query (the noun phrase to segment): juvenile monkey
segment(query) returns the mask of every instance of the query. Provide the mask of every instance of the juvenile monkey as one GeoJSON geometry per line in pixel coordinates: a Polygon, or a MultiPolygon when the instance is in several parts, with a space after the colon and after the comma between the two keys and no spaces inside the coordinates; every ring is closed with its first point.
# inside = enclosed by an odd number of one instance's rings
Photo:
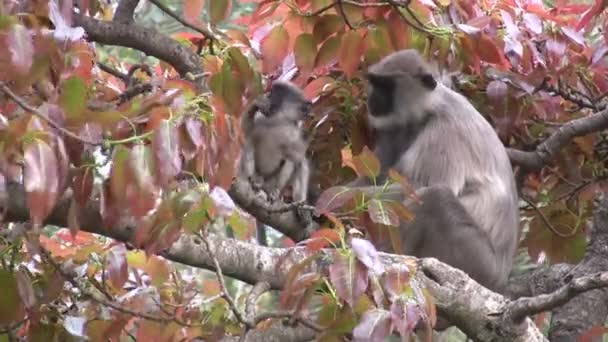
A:
{"type": "Polygon", "coordinates": [[[298,87],[289,82],[281,81],[274,81],[269,94],[258,98],[242,116],[242,129],[246,138],[240,163],[240,176],[249,179],[255,187],[260,187],[267,193],[271,200],[277,199],[284,188],[288,185],[292,185],[293,201],[306,201],[310,174],[309,162],[306,157],[306,151],[308,147],[308,141],[304,138],[302,130],[302,121],[310,112],[312,104],[298,87]],[[263,114],[256,117],[258,113],[263,114]]]}
{"type": "MultiPolygon", "coordinates": [[[[464,96],[439,83],[419,53],[414,50],[402,50],[387,56],[369,68],[365,76],[369,85],[367,90],[368,120],[377,133],[375,152],[381,163],[380,183],[385,180],[389,167],[406,176],[422,201],[421,206],[399,196],[415,215],[414,221],[401,224],[399,230],[404,254],[420,257],[434,257],[464,271],[485,287],[498,292],[504,289],[514,260],[519,234],[518,198],[512,168],[505,149],[492,127],[464,96]]],[[[390,240],[377,241],[377,246],[384,251],[392,251],[390,240]]],[[[368,179],[360,178],[349,184],[356,186],[372,185],[368,179]]],[[[368,187],[367,191],[376,191],[376,187],[368,187]]]]}

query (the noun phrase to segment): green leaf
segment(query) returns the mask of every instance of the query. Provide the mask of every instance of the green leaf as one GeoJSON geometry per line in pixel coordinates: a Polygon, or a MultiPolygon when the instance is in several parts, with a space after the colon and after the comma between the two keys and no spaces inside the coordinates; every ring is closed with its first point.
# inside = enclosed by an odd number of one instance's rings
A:
{"type": "Polygon", "coordinates": [[[25,313],[23,304],[20,298],[16,279],[13,273],[4,269],[0,269],[0,289],[2,289],[2,296],[0,296],[0,325],[8,326],[18,321],[25,313]]]}
{"type": "Polygon", "coordinates": [[[224,20],[228,15],[230,11],[232,0],[208,0],[209,8],[209,16],[211,24],[216,24],[224,20]]]}
{"type": "Polygon", "coordinates": [[[338,61],[338,53],[340,49],[341,41],[341,36],[334,36],[325,41],[320,48],[316,57],[315,64],[315,68],[320,68],[325,67],[333,63],[338,61]]]}
{"type": "Polygon", "coordinates": [[[302,71],[311,71],[315,63],[315,59],[317,52],[316,46],[313,35],[309,33],[301,33],[296,39],[294,47],[294,52],[296,64],[302,71]]]}
{"type": "Polygon", "coordinates": [[[326,40],[330,36],[344,29],[344,23],[341,17],[342,16],[331,14],[320,16],[313,29],[313,35],[316,43],[318,44],[326,40]]]}
{"type": "Polygon", "coordinates": [[[67,119],[75,119],[80,117],[86,109],[87,97],[87,88],[85,83],[80,77],[73,76],[64,81],[61,85],[61,89],[59,102],[63,110],[65,111],[67,119]]]}
{"type": "Polygon", "coordinates": [[[371,220],[376,223],[388,226],[393,226],[395,227],[399,225],[399,217],[391,207],[390,205],[387,205],[383,202],[377,199],[371,199],[368,204],[368,209],[370,216],[371,220]]]}

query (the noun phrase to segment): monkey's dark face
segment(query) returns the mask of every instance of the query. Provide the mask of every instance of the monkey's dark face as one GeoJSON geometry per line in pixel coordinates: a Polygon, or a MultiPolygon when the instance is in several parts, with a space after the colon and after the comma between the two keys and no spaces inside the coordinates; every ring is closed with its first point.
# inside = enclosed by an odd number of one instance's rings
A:
{"type": "Polygon", "coordinates": [[[371,86],[368,95],[368,109],[370,114],[377,117],[386,116],[392,113],[394,109],[394,103],[396,84],[395,80],[390,77],[382,76],[369,73],[366,76],[371,86]]]}
{"type": "Polygon", "coordinates": [[[312,102],[305,98],[304,94],[297,87],[285,82],[275,82],[271,88],[271,90],[268,96],[269,107],[268,114],[270,116],[278,114],[289,116],[289,118],[296,120],[303,120],[310,114],[312,107],[312,102]]]}

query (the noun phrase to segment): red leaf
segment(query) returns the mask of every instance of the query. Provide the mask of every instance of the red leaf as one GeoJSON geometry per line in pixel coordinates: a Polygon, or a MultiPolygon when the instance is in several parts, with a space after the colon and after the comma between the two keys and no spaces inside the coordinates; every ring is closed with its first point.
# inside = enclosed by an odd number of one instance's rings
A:
{"type": "Polygon", "coordinates": [[[368,210],[371,220],[375,223],[387,226],[391,226],[396,227],[399,225],[399,218],[397,214],[390,205],[377,199],[371,199],[368,203],[368,210]]]}
{"type": "Polygon", "coordinates": [[[21,300],[27,309],[32,309],[37,302],[37,300],[32,283],[32,281],[27,272],[24,268],[20,267],[15,274],[16,276],[17,287],[21,300]]]}
{"type": "Polygon", "coordinates": [[[340,49],[339,54],[339,61],[340,65],[347,77],[352,77],[360,63],[363,50],[365,48],[363,40],[357,31],[352,30],[347,32],[343,35],[340,49]]]}
{"type": "Polygon", "coordinates": [[[584,28],[593,18],[601,13],[605,9],[606,5],[607,5],[605,0],[596,0],[594,4],[583,16],[579,22],[576,27],[576,31],[578,31],[584,28]]]}
{"type": "Polygon", "coordinates": [[[180,147],[179,131],[176,125],[171,123],[169,120],[162,120],[160,126],[153,136],[152,143],[152,147],[154,150],[155,164],[157,172],[157,176],[160,181],[159,184],[167,184],[171,179],[179,174],[182,168],[182,161],[179,153],[180,147]]]}
{"type": "Polygon", "coordinates": [[[203,11],[204,4],[204,0],[189,0],[184,2],[183,3],[183,15],[186,20],[192,23],[200,23],[200,16],[203,11]]]}
{"type": "Polygon", "coordinates": [[[392,265],[386,270],[386,275],[383,279],[383,287],[388,295],[390,300],[393,301],[403,293],[409,285],[410,277],[410,272],[409,268],[405,265],[398,264],[400,265],[392,265]]]}
{"type": "Polygon", "coordinates": [[[272,73],[282,62],[288,53],[289,35],[287,31],[281,26],[277,24],[261,42],[261,49],[263,64],[263,71],[266,73],[272,73]]]}
{"type": "Polygon", "coordinates": [[[330,280],[335,289],[338,296],[352,307],[359,298],[367,289],[369,281],[367,269],[353,255],[343,255],[339,253],[334,253],[334,262],[329,268],[330,280]]]}
{"type": "Polygon", "coordinates": [[[374,271],[374,273],[378,275],[384,272],[384,267],[379,257],[378,252],[374,246],[367,240],[358,238],[353,238],[351,241],[352,248],[354,253],[358,260],[362,262],[365,266],[374,271]]]}
{"type": "Polygon", "coordinates": [[[325,190],[320,196],[317,201],[316,205],[316,212],[319,214],[327,213],[341,207],[356,196],[360,190],[348,188],[343,186],[336,186],[325,190]]]}
{"type": "Polygon", "coordinates": [[[401,298],[392,303],[390,308],[391,318],[393,324],[401,336],[409,336],[414,330],[414,329],[422,317],[420,307],[416,304],[403,302],[405,301],[401,298]]]}
{"type": "Polygon", "coordinates": [[[11,54],[11,62],[16,68],[18,72],[25,74],[30,70],[33,62],[34,48],[31,33],[27,28],[19,24],[13,24],[8,33],[7,42],[8,48],[11,54]]]}
{"type": "Polygon", "coordinates": [[[383,341],[391,334],[391,313],[382,309],[372,309],[364,313],[359,323],[353,330],[353,336],[355,341],[383,341]]]}
{"type": "Polygon", "coordinates": [[[154,168],[152,154],[149,147],[138,143],[132,149],[129,158],[129,170],[131,182],[127,188],[127,198],[132,215],[139,217],[146,215],[149,211],[155,207],[159,190],[157,188],[154,178],[153,172],[154,168]]]}
{"type": "Polygon", "coordinates": [[[93,187],[94,176],[92,168],[88,167],[83,167],[78,169],[77,169],[72,183],[72,187],[74,191],[74,196],[76,201],[80,206],[84,206],[88,201],[91,195],[93,187]]]}
{"type": "Polygon", "coordinates": [[[312,234],[309,239],[302,242],[306,244],[307,249],[314,252],[331,245],[334,245],[340,242],[341,238],[340,233],[336,229],[324,228],[316,231],[312,234]]]}
{"type": "Polygon", "coordinates": [[[486,33],[481,33],[478,39],[478,52],[481,59],[489,63],[495,64],[501,66],[509,66],[509,62],[505,58],[502,51],[490,37],[486,33]]]}
{"type": "Polygon", "coordinates": [[[112,162],[112,168],[110,172],[110,188],[113,201],[120,207],[124,206],[126,203],[126,199],[129,182],[129,170],[128,166],[129,156],[129,151],[121,145],[118,145],[114,151],[114,154],[112,162]]]}
{"type": "Polygon", "coordinates": [[[118,289],[121,289],[128,279],[128,265],[126,255],[126,247],[122,244],[117,244],[108,251],[106,263],[106,267],[109,277],[109,279],[113,286],[118,289]]]}
{"type": "Polygon", "coordinates": [[[54,152],[48,144],[40,139],[27,144],[24,151],[24,182],[27,198],[27,202],[33,224],[38,225],[43,223],[54,207],[57,199],[58,189],[58,162],[54,152]]]}

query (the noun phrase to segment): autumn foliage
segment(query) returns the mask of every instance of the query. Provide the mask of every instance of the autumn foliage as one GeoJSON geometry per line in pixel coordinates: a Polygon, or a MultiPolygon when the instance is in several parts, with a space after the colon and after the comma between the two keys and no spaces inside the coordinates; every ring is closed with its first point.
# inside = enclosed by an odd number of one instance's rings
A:
{"type": "MultiPolygon", "coordinates": [[[[313,182],[324,190],[313,211],[325,223],[304,241],[277,238],[273,245],[286,248],[304,244],[310,256],[281,276],[283,289],[258,301],[259,312],[277,307],[294,323],[301,323],[327,341],[370,336],[376,341],[392,333],[408,337],[419,322],[435,323],[434,298],[415,281],[416,264],[383,266],[372,243],[348,233],[350,228],[391,237],[400,221],[414,219],[402,203],[381,201],[341,186],[356,175],[377,176],[380,166],[372,151],[374,138],[366,123],[365,84],[361,76],[367,67],[392,52],[406,48],[418,49],[455,89],[466,95],[495,128],[504,144],[513,150],[531,151],[568,122],[602,112],[608,105],[608,28],[603,1],[513,1],[423,0],[401,1],[268,0],[256,1],[204,0],[168,1],[164,7],[181,20],[178,33],[154,26],[152,11],[170,18],[153,0],[139,6],[135,22],[117,20],[119,10],[133,18],[134,1],[118,1],[118,6],[100,0],[54,1],[5,1],[0,1],[0,178],[4,214],[0,234],[0,335],[27,337],[31,341],[81,335],[95,341],[133,337],[143,341],[176,341],[198,337],[215,338],[269,325],[271,321],[250,322],[238,317],[249,287],[197,269],[186,261],[172,259],[164,253],[184,236],[206,240],[211,235],[255,243],[256,220],[229,197],[241,148],[240,114],[250,100],[267,90],[273,79],[287,79],[297,84],[314,103],[314,117],[306,123],[306,131],[314,136],[309,152],[314,168],[313,182]],[[325,275],[306,270],[322,248],[335,248],[335,256],[325,275]],[[10,197],[21,185],[24,198],[10,197]],[[142,51],[112,49],[114,45],[142,51]]],[[[538,168],[514,159],[514,168],[518,170],[522,202],[522,234],[519,271],[532,264],[579,263],[585,255],[593,194],[605,190],[607,146],[602,124],[577,137],[538,168]]],[[[407,180],[393,171],[388,178],[410,194],[407,180]]],[[[605,331],[596,328],[588,333],[598,337],[605,331]]]]}

